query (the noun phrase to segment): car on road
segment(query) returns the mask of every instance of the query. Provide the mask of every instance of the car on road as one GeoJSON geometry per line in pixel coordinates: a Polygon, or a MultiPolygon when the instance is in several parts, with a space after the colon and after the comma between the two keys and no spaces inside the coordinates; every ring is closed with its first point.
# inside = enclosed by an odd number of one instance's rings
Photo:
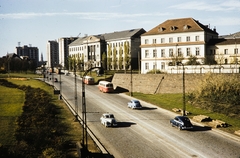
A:
{"type": "Polygon", "coordinates": [[[100,119],[101,123],[102,124],[106,127],[108,127],[113,126],[111,127],[116,126],[117,126],[117,122],[113,114],[109,113],[106,113],[102,114],[102,115],[100,119]]]}
{"type": "Polygon", "coordinates": [[[170,124],[174,127],[176,127],[180,130],[187,129],[192,129],[193,127],[193,126],[189,118],[185,116],[176,116],[175,118],[170,120],[170,124]]]}
{"type": "Polygon", "coordinates": [[[54,82],[58,82],[58,79],[56,78],[54,78],[54,82]]]}
{"type": "Polygon", "coordinates": [[[141,109],[142,107],[142,106],[139,100],[130,100],[130,102],[128,102],[128,108],[137,109],[141,109]]]}

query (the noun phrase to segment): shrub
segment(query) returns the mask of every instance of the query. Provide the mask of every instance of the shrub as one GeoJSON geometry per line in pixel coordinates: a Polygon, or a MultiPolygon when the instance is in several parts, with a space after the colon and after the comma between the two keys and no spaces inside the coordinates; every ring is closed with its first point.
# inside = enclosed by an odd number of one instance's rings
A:
{"type": "Polygon", "coordinates": [[[229,116],[240,117],[240,87],[239,76],[234,74],[230,75],[214,74],[207,74],[206,76],[198,88],[199,89],[191,94],[190,93],[190,98],[193,103],[193,105],[206,109],[216,112],[222,113],[227,115],[229,116]]]}

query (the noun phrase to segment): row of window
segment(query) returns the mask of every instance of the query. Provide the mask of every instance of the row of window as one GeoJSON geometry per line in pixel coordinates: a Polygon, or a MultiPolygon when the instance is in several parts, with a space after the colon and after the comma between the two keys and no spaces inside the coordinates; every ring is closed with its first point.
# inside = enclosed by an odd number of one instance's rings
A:
{"type": "MultiPolygon", "coordinates": [[[[157,62],[154,62],[153,65],[153,70],[157,70],[157,62]]],[[[145,63],[145,70],[150,70],[149,65],[149,63],[145,63]]],[[[161,65],[161,70],[165,70],[165,63],[162,62],[161,65]]]]}
{"type": "MultiPolygon", "coordinates": [[[[177,48],[176,55],[177,56],[183,56],[183,55],[184,51],[183,53],[182,48],[177,48]]],[[[173,57],[174,55],[174,49],[170,48],[169,50],[168,48],[168,55],[169,53],[168,57],[173,57]]],[[[194,55],[191,52],[191,48],[186,48],[186,52],[187,56],[194,55]]],[[[199,56],[200,54],[200,49],[201,48],[197,47],[195,49],[195,56],[199,56]]],[[[165,49],[161,49],[161,56],[159,57],[166,57],[166,54],[165,49]]],[[[155,58],[159,56],[156,54],[158,54],[156,49],[154,49],[152,54],[154,55],[151,57],[155,58]]],[[[145,58],[150,58],[150,55],[149,50],[145,50],[145,58]]]]}
{"type": "MultiPolygon", "coordinates": [[[[234,54],[238,54],[238,48],[235,48],[234,50],[234,54]]],[[[224,54],[227,55],[228,53],[228,49],[224,49],[224,54]]]]}
{"type": "MultiPolygon", "coordinates": [[[[81,45],[83,46],[74,47],[70,47],[69,50],[69,52],[76,51],[83,51],[81,50],[86,49],[86,44],[85,46],[81,45]]],[[[119,47],[124,45],[124,42],[117,42],[115,43],[109,43],[109,46],[114,47],[119,47]]],[[[92,45],[88,46],[90,50],[91,48],[92,46],[95,50],[96,46],[98,49],[99,45],[100,44],[95,44],[97,45],[92,45]]]]}
{"type": "MultiPolygon", "coordinates": [[[[214,49],[210,49],[209,53],[206,55],[216,55],[216,50],[214,49]]],[[[228,55],[229,53],[228,54],[229,50],[228,49],[224,49],[224,55],[228,55]]],[[[234,50],[234,54],[238,54],[238,48],[235,48],[234,50]]]]}
{"type": "MultiPolygon", "coordinates": [[[[162,43],[173,43],[174,41],[173,37],[169,37],[168,40],[168,42],[165,38],[161,38],[159,43],[157,40],[158,39],[152,39],[152,45],[153,44],[162,43]]],[[[191,37],[189,36],[184,37],[187,39],[183,40],[182,37],[177,37],[177,38],[176,42],[190,42],[191,41],[191,37]]],[[[200,37],[199,36],[195,36],[195,41],[199,41],[200,39],[200,37]]],[[[149,39],[145,39],[145,44],[150,44],[151,44],[151,43],[149,43],[149,39]]]]}
{"type": "MultiPolygon", "coordinates": [[[[87,46],[86,44],[85,46],[71,47],[69,47],[69,52],[80,51],[84,51],[82,50],[87,48],[87,46]]],[[[98,49],[99,45],[98,44],[96,45],[89,45],[88,47],[90,48],[88,48],[91,52],[91,49],[93,53],[94,52],[97,46],[98,49]]]]}

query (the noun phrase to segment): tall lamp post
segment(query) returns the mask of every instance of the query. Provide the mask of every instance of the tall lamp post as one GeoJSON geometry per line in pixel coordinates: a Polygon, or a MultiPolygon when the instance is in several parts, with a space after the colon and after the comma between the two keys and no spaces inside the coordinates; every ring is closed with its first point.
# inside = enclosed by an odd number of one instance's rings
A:
{"type": "Polygon", "coordinates": [[[186,114],[185,113],[186,109],[185,98],[185,68],[183,63],[179,62],[177,64],[182,66],[183,68],[182,76],[183,82],[182,87],[183,85],[183,111],[182,115],[185,116],[186,114]]]}

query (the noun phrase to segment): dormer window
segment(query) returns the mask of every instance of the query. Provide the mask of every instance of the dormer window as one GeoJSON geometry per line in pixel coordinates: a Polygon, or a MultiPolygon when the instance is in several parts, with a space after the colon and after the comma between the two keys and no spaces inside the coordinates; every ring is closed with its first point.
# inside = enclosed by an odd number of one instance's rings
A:
{"type": "Polygon", "coordinates": [[[166,29],[164,27],[160,27],[158,30],[160,32],[162,32],[166,29]]]}
{"type": "Polygon", "coordinates": [[[178,28],[175,26],[171,26],[170,29],[172,31],[176,30],[178,28]]]}
{"type": "Polygon", "coordinates": [[[187,30],[191,27],[188,25],[184,25],[183,29],[186,30],[187,30]]]}

